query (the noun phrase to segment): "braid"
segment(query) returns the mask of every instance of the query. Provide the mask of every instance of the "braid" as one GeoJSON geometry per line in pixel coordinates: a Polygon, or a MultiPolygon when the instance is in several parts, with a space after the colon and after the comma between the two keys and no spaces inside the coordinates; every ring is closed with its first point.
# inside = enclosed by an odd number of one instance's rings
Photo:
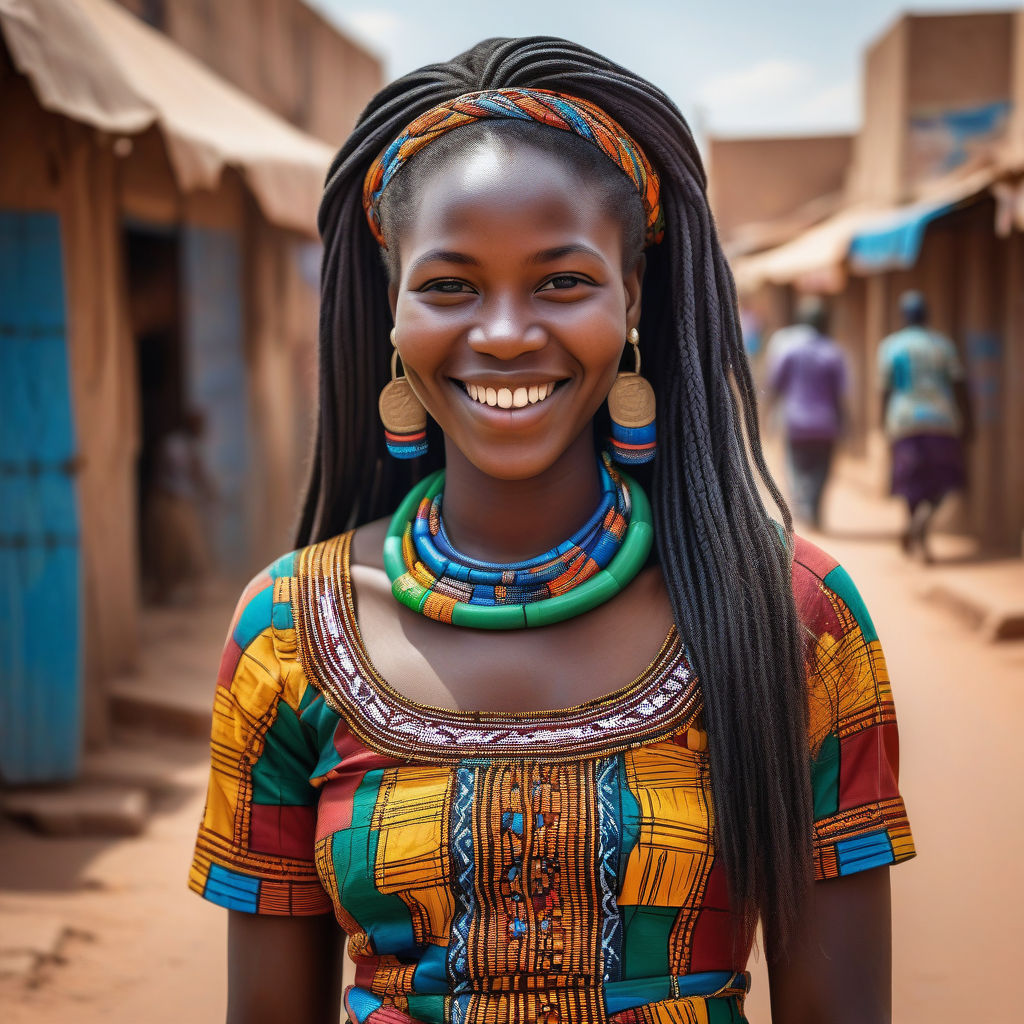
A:
{"type": "Polygon", "coordinates": [[[705,176],[692,135],[678,110],[658,88],[583,47],[553,37],[487,40],[450,62],[422,68],[389,85],[372,101],[330,169],[319,220],[325,250],[322,277],[320,412],[314,460],[297,540],[304,545],[393,511],[414,479],[440,463],[439,444],[413,468],[386,457],[374,399],[388,377],[388,333],[391,327],[386,275],[360,203],[362,178],[373,159],[416,115],[466,92],[501,87],[541,88],[583,97],[601,106],[637,140],[659,172],[665,225],[664,242],[648,250],[640,327],[658,403],[659,447],[651,488],[658,550],[675,618],[700,682],[709,741],[716,846],[724,864],[733,903],[748,930],[762,914],[769,947],[783,946],[811,878],[811,824],[805,675],[799,629],[790,586],[790,515],[764,463],[757,420],[754,388],[739,332],[734,283],[718,242],[707,201],[705,176]],[[758,493],[759,479],[782,512],[784,532],[771,520],[758,493]]]}

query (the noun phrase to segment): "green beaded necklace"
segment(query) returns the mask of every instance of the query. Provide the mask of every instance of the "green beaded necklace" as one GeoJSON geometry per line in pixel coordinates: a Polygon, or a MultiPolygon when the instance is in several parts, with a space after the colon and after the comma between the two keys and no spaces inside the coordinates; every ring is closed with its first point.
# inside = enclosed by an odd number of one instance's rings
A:
{"type": "MultiPolygon", "coordinates": [[[[621,479],[629,494],[631,507],[628,525],[620,547],[605,567],[585,581],[558,595],[522,604],[474,604],[447,596],[443,615],[432,613],[430,617],[468,628],[503,630],[545,626],[580,615],[611,599],[632,581],[646,562],[653,540],[651,509],[647,498],[639,484],[620,472],[621,479]]],[[[431,501],[443,491],[445,476],[443,468],[420,481],[407,495],[393,516],[384,542],[383,560],[396,600],[422,615],[429,600],[436,602],[436,596],[429,586],[431,576],[418,559],[412,536],[413,521],[423,500],[431,501]]]]}

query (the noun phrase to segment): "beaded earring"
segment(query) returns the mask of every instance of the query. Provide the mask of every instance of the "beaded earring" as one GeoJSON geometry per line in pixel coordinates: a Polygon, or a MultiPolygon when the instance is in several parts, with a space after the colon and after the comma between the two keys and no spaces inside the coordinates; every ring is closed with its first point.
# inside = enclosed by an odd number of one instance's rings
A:
{"type": "Polygon", "coordinates": [[[619,371],[607,399],[611,423],[610,454],[615,461],[624,465],[644,464],[654,460],[656,445],[655,410],[655,396],[651,385],[640,373],[641,363],[639,347],[639,331],[635,328],[631,328],[626,339],[633,348],[635,364],[634,372],[619,371]]]}
{"type": "Polygon", "coordinates": [[[381,392],[378,404],[379,414],[384,427],[387,451],[394,457],[400,459],[412,459],[423,455],[427,452],[428,444],[426,436],[426,413],[406,377],[398,375],[398,362],[399,356],[395,341],[396,329],[392,328],[390,338],[393,348],[391,360],[391,379],[381,392]]]}

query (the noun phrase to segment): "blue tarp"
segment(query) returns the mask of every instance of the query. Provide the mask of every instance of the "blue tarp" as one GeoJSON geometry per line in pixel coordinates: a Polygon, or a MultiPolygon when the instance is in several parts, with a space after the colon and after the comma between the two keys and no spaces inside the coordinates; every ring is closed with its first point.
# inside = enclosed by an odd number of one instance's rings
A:
{"type": "Polygon", "coordinates": [[[855,271],[876,272],[913,266],[919,255],[925,230],[929,223],[949,212],[957,203],[944,202],[936,204],[916,204],[900,210],[873,225],[861,229],[852,239],[849,251],[849,260],[855,271]]]}

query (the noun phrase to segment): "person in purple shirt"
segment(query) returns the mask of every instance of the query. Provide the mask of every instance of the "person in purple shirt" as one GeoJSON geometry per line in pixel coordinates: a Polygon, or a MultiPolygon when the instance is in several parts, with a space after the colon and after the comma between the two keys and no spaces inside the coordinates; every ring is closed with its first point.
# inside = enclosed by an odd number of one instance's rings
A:
{"type": "Polygon", "coordinates": [[[771,400],[780,402],[794,512],[813,527],[820,528],[822,499],[830,472],[835,444],[843,430],[845,401],[848,385],[846,360],[839,345],[826,334],[827,310],[821,297],[809,296],[801,301],[798,311],[799,328],[787,332],[788,343],[770,367],[769,392],[771,400]]]}

